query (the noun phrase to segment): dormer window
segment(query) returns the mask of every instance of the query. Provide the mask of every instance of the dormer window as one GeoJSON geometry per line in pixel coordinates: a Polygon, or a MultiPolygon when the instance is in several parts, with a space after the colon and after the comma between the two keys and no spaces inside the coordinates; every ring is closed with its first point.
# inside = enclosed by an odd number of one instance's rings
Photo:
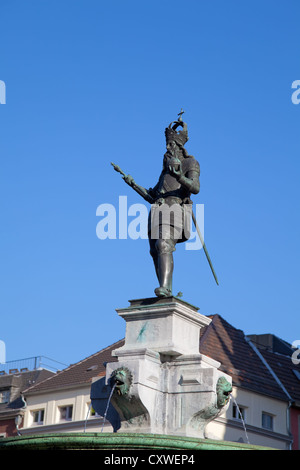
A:
{"type": "Polygon", "coordinates": [[[10,390],[0,390],[0,403],[9,403],[10,397],[10,390]]]}

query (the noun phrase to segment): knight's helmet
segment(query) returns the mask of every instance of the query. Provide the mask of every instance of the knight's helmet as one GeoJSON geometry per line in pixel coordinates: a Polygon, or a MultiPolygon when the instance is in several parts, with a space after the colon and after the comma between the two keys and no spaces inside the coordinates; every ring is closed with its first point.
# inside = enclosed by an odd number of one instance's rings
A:
{"type": "Polygon", "coordinates": [[[187,124],[181,120],[181,118],[178,119],[180,120],[171,122],[167,128],[165,130],[166,143],[167,145],[170,141],[174,141],[181,147],[183,147],[188,140],[188,135],[187,124]],[[182,126],[182,130],[178,131],[177,130],[178,126],[182,126]]]}

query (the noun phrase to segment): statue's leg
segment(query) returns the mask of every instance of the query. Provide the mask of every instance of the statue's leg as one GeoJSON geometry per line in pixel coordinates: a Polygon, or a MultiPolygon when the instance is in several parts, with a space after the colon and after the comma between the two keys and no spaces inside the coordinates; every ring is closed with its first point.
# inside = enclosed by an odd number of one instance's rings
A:
{"type": "Polygon", "coordinates": [[[160,282],[159,273],[159,269],[158,265],[159,265],[158,258],[158,254],[155,244],[156,246],[156,239],[150,239],[149,237],[150,250],[150,254],[153,260],[156,274],[159,284],[160,282]]]}
{"type": "Polygon", "coordinates": [[[175,249],[175,244],[174,240],[168,239],[170,240],[157,239],[155,245],[157,253],[157,266],[158,278],[160,286],[155,289],[155,294],[160,297],[162,296],[166,297],[172,295],[172,286],[173,268],[174,264],[173,259],[173,252],[175,249]]]}
{"type": "Polygon", "coordinates": [[[172,296],[172,283],[174,262],[173,259],[173,253],[175,250],[175,246],[178,240],[181,236],[181,229],[175,228],[169,224],[162,224],[154,227],[149,237],[150,249],[150,253],[153,259],[157,277],[159,283],[159,287],[155,289],[155,294],[159,297],[167,297],[172,296]]]}
{"type": "Polygon", "coordinates": [[[172,296],[172,287],[173,265],[173,254],[166,253],[164,254],[160,254],[158,258],[158,262],[160,278],[159,281],[161,286],[155,289],[155,294],[158,296],[172,296]]]}

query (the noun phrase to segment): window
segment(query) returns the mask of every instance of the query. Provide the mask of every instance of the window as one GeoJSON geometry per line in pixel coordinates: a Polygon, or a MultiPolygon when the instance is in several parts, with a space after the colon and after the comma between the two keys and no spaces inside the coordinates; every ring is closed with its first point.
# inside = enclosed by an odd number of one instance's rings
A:
{"type": "Polygon", "coordinates": [[[72,419],[73,407],[72,405],[68,405],[70,406],[59,407],[59,417],[60,421],[71,421],[72,419]]]}
{"type": "Polygon", "coordinates": [[[246,421],[246,411],[245,407],[243,407],[239,405],[233,404],[232,413],[232,417],[235,419],[242,420],[246,421]]]}
{"type": "Polygon", "coordinates": [[[274,417],[270,414],[263,412],[262,413],[262,428],[270,430],[273,430],[273,425],[274,417]]]}
{"type": "Polygon", "coordinates": [[[33,423],[33,425],[42,425],[44,421],[44,409],[42,409],[38,410],[32,411],[33,423]]]}
{"type": "Polygon", "coordinates": [[[0,403],[9,403],[10,395],[10,390],[1,390],[0,393],[0,403]]]}

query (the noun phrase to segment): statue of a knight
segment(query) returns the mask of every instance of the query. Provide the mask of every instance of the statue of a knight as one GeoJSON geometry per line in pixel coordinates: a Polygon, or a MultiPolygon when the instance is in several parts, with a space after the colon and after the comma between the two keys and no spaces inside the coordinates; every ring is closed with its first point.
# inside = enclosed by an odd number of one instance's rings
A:
{"type": "Polygon", "coordinates": [[[176,244],[186,241],[190,235],[190,224],[192,208],[191,194],[197,194],[200,189],[200,166],[196,159],[188,154],[184,146],[188,139],[187,124],[182,121],[180,112],[179,119],[170,123],[165,130],[167,152],[164,155],[162,171],[158,182],[155,187],[148,190],[137,185],[130,175],[125,175],[124,180],[149,202],[152,204],[149,219],[148,232],[150,247],[150,253],[153,259],[159,286],[155,290],[155,294],[159,297],[167,297],[172,296],[173,256],[176,244]]]}

